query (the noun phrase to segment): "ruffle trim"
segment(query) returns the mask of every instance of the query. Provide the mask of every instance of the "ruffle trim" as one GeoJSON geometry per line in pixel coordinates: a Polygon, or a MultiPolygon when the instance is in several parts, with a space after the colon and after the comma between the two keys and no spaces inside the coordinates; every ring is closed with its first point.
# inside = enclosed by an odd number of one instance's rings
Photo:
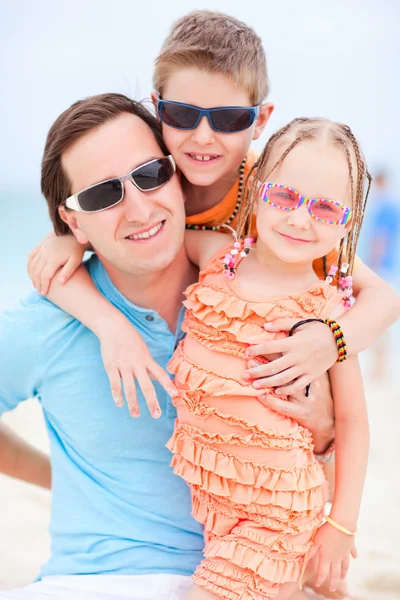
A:
{"type": "MultiPolygon", "coordinates": [[[[194,474],[190,476],[201,481],[189,481],[201,485],[215,478],[211,492],[224,497],[229,490],[225,485],[226,480],[255,488],[262,488],[273,491],[282,491],[295,493],[313,489],[325,482],[324,474],[320,465],[315,461],[302,467],[285,468],[276,466],[271,467],[237,457],[233,454],[226,453],[206,443],[202,440],[189,435],[186,430],[177,425],[174,433],[167,446],[174,454],[172,465],[183,474],[183,478],[187,479],[185,475],[185,469],[194,474]],[[221,493],[217,492],[216,488],[221,489],[221,493]],[[204,473],[204,480],[201,474],[204,473]]],[[[229,439],[232,435],[220,436],[229,439]]],[[[241,437],[236,435],[235,438],[240,441],[241,437]]],[[[289,441],[286,448],[290,450],[289,441]]]]}
{"type": "Polygon", "coordinates": [[[296,515],[290,511],[281,507],[253,505],[248,507],[243,507],[239,505],[228,505],[213,498],[205,492],[199,490],[192,495],[192,515],[196,520],[204,525],[205,530],[219,536],[228,535],[238,525],[239,521],[247,520],[271,530],[287,534],[297,535],[306,532],[311,532],[321,525],[323,517],[323,506],[309,512],[307,517],[305,512],[301,515],[296,515]],[[258,512],[253,511],[257,508],[258,512]]]}
{"type": "Polygon", "coordinates": [[[234,318],[246,321],[253,317],[265,319],[268,315],[268,320],[283,317],[299,317],[314,312],[317,316],[325,306],[328,299],[335,295],[341,296],[324,282],[318,282],[307,290],[299,294],[284,295],[277,297],[266,298],[265,301],[253,302],[240,298],[227,288],[214,285],[205,279],[188,288],[185,294],[187,298],[184,303],[189,309],[205,307],[212,308],[214,313],[223,314],[230,319],[234,318]]]}
{"type": "Polygon", "coordinates": [[[261,578],[247,570],[236,568],[223,562],[204,560],[197,569],[193,577],[196,584],[210,591],[224,599],[233,600],[263,600],[276,597],[278,592],[279,586],[275,584],[261,580],[261,578]]]}
{"type": "Polygon", "coordinates": [[[216,352],[233,355],[244,360],[248,358],[245,353],[249,345],[248,343],[237,341],[233,335],[228,332],[221,332],[214,328],[199,321],[190,310],[186,312],[185,319],[182,325],[182,330],[189,334],[195,340],[212,350],[216,352]]]}
{"type": "Polygon", "coordinates": [[[224,559],[232,564],[249,570],[268,582],[279,584],[297,581],[301,574],[301,570],[304,554],[283,556],[277,554],[274,556],[269,548],[261,549],[257,549],[250,547],[246,544],[236,541],[227,541],[223,538],[213,538],[206,546],[204,554],[207,559],[224,559]]]}
{"type": "MultiPolygon", "coordinates": [[[[282,432],[272,431],[267,433],[252,432],[245,435],[241,435],[234,433],[226,433],[212,432],[201,430],[194,426],[184,423],[180,423],[178,419],[175,424],[173,437],[177,439],[185,440],[189,438],[194,443],[197,441],[210,444],[228,444],[243,447],[255,446],[267,449],[280,450],[285,450],[302,449],[307,451],[307,458],[310,454],[310,449],[309,440],[305,440],[300,437],[291,436],[291,431],[287,434],[282,432]]],[[[185,458],[190,458],[185,453],[185,458]]],[[[171,439],[169,445],[173,438],[171,439]]]]}
{"type": "Polygon", "coordinates": [[[257,397],[266,391],[264,390],[256,390],[251,384],[241,383],[234,379],[225,377],[215,372],[204,369],[196,365],[186,357],[182,349],[184,342],[183,340],[176,350],[167,367],[170,372],[177,378],[181,384],[188,386],[190,390],[201,390],[210,395],[215,396],[246,396],[257,397]]]}
{"type": "Polygon", "coordinates": [[[240,427],[250,432],[259,434],[274,438],[279,438],[298,441],[301,448],[303,443],[309,450],[311,456],[313,448],[313,443],[311,433],[296,422],[289,419],[287,421],[291,423],[292,427],[286,431],[282,429],[267,429],[254,422],[249,421],[235,415],[229,415],[222,413],[217,409],[206,404],[202,399],[205,394],[202,390],[188,391],[182,391],[173,401],[176,407],[184,407],[187,411],[203,420],[212,417],[230,425],[240,427]]]}
{"type": "MultiPolygon", "coordinates": [[[[291,510],[299,511],[310,510],[324,505],[325,495],[323,486],[319,486],[303,491],[283,491],[262,487],[256,488],[250,485],[245,485],[225,478],[192,464],[181,456],[174,455],[171,462],[175,474],[183,478],[186,482],[197,486],[213,495],[224,498],[227,503],[231,501],[244,505],[249,505],[254,503],[263,505],[272,504],[291,510]]],[[[272,488],[276,481],[270,480],[270,484],[272,488]]],[[[278,472],[276,479],[280,476],[278,472]]]]}

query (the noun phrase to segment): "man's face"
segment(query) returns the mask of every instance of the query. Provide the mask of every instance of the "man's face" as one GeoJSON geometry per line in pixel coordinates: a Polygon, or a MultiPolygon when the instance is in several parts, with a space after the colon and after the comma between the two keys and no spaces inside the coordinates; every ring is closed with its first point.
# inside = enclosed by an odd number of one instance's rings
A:
{"type": "MultiPolygon", "coordinates": [[[[101,212],[89,213],[60,209],[60,216],[67,221],[79,242],[84,243],[90,242],[106,268],[130,275],[144,275],[158,272],[169,266],[182,248],[185,222],[184,201],[178,177],[174,174],[170,181],[154,191],[141,192],[129,180],[124,183],[124,198],[120,203],[101,212]],[[140,239],[134,236],[144,233],[150,237],[140,239]]],[[[64,152],[62,159],[63,167],[71,185],[72,195],[94,184],[110,178],[125,175],[138,166],[163,155],[149,127],[139,117],[125,113],[83,136],[64,152]]]]}

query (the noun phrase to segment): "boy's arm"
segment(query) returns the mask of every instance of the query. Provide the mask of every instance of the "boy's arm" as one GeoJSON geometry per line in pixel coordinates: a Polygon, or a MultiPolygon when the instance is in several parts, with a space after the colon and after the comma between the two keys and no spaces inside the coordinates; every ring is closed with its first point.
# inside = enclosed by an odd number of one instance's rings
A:
{"type": "Polygon", "coordinates": [[[370,346],[400,317],[400,297],[392,287],[361,262],[353,275],[353,289],[356,297],[356,301],[352,309],[341,318],[340,323],[346,340],[348,353],[352,355],[356,355],[370,346]]]}
{"type": "MultiPolygon", "coordinates": [[[[297,330],[292,337],[279,340],[274,340],[254,346],[250,349],[249,358],[261,355],[267,357],[272,354],[281,353],[282,357],[248,371],[249,379],[261,379],[261,387],[276,387],[278,393],[293,395],[333,366],[338,356],[337,347],[330,328],[323,324],[317,322],[305,325],[297,330]]],[[[400,317],[400,296],[384,281],[361,262],[355,272],[353,288],[356,296],[356,304],[345,314],[337,319],[344,333],[348,354],[354,356],[374,343],[386,329],[400,317]]],[[[295,323],[297,319],[277,319],[274,323],[264,325],[267,331],[289,331],[295,323]]]]}
{"type": "Polygon", "coordinates": [[[154,418],[161,416],[161,412],[154,387],[151,379],[157,380],[171,396],[177,396],[177,391],[166,372],[152,357],[143,339],[126,317],[100,294],[85,267],[81,265],[71,278],[66,283],[61,284],[56,276],[51,282],[48,298],[55,304],[84,324],[100,339],[102,358],[110,383],[115,402],[118,407],[123,406],[122,382],[129,410],[132,417],[138,417],[140,413],[136,392],[135,379],[139,384],[151,413],[154,418]]]}
{"type": "Polygon", "coordinates": [[[25,481],[42,487],[47,489],[51,489],[51,467],[49,457],[44,453],[29,444],[16,434],[6,425],[0,421],[0,472],[11,477],[25,481]]]}

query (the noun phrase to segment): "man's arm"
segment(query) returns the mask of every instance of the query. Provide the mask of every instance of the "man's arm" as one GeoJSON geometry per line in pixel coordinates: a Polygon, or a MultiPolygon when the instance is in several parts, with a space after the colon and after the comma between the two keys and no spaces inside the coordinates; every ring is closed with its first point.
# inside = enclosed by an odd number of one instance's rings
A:
{"type": "Polygon", "coordinates": [[[51,485],[51,470],[49,457],[44,453],[33,447],[16,434],[4,423],[0,422],[0,472],[11,477],[25,481],[45,488],[50,489],[51,485]]]}
{"type": "MultiPolygon", "coordinates": [[[[41,336],[42,332],[38,321],[43,301],[36,294],[32,294],[27,300],[22,302],[13,309],[3,312],[0,317],[0,414],[10,411],[28,398],[39,394],[42,377],[41,362],[41,336]]],[[[0,421],[0,472],[19,479],[45,487],[50,487],[50,465],[49,460],[44,454],[27,443],[13,432],[8,426],[0,421]]]]}

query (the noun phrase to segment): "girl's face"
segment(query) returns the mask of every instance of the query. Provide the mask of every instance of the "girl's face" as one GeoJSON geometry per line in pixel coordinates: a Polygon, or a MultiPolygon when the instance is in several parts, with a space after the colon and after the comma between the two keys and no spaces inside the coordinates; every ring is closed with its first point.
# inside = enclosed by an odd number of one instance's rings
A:
{"type": "MultiPolygon", "coordinates": [[[[235,133],[223,133],[214,131],[204,116],[194,130],[185,130],[174,128],[162,123],[163,137],[180,170],[191,184],[201,186],[208,186],[225,179],[229,182],[236,177],[240,164],[247,153],[252,140],[258,138],[263,130],[273,109],[272,104],[265,104],[260,107],[260,115],[249,128],[235,133]]],[[[207,108],[239,106],[248,107],[252,106],[249,95],[222,74],[191,67],[179,69],[170,75],[162,95],[163,100],[183,103],[202,108],[207,108]]],[[[157,98],[153,94],[153,100],[156,104],[157,98]]]]}
{"type": "MultiPolygon", "coordinates": [[[[309,214],[306,202],[297,209],[288,211],[273,206],[258,198],[255,210],[257,217],[258,247],[264,248],[283,261],[289,263],[311,263],[315,259],[326,255],[336,247],[351,225],[351,220],[345,225],[332,225],[318,221],[309,214]]],[[[318,198],[327,199],[343,204],[352,210],[351,186],[347,158],[342,149],[330,143],[317,140],[307,140],[296,145],[282,162],[267,178],[268,182],[284,185],[294,189],[303,196],[314,199],[318,198]]],[[[269,163],[272,167],[289,144],[282,144],[273,151],[269,163]]],[[[327,216],[327,220],[333,220],[327,216]]]]}

